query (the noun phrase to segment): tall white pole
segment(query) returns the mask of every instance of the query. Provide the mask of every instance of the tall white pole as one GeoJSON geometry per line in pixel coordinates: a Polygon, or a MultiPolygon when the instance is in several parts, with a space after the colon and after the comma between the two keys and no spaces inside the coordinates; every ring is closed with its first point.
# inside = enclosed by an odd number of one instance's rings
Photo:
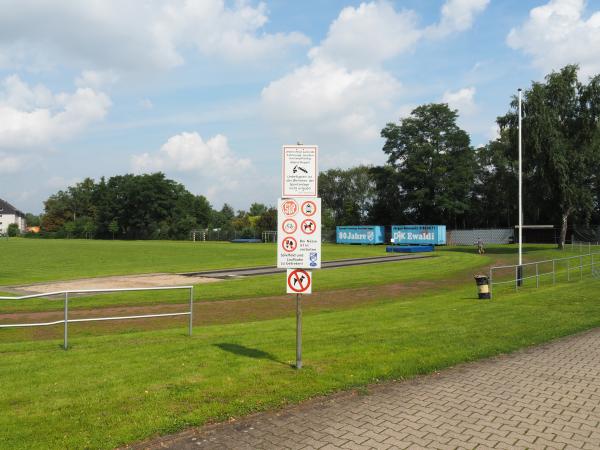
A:
{"type": "Polygon", "coordinates": [[[518,251],[519,255],[519,266],[522,266],[522,237],[523,219],[522,196],[522,92],[520,88],[518,90],[518,195],[519,211],[518,215],[519,223],[519,247],[518,251]]]}

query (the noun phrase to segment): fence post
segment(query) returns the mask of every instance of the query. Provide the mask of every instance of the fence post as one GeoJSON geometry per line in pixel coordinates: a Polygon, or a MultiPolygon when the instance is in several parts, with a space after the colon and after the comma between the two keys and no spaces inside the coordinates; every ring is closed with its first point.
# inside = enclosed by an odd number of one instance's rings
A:
{"type": "Polygon", "coordinates": [[[493,276],[493,269],[494,268],[490,267],[489,278],[489,285],[490,299],[494,298],[493,297],[493,276]]]}
{"type": "Polygon", "coordinates": [[[539,288],[539,265],[540,264],[536,263],[536,288],[539,288]]]}
{"type": "Polygon", "coordinates": [[[64,350],[68,350],[68,292],[65,292],[64,303],[64,346],[63,344],[64,350]]]}
{"type": "Polygon", "coordinates": [[[192,336],[193,324],[193,300],[194,290],[193,286],[190,287],[189,298],[190,304],[189,325],[189,336],[192,336]]]}

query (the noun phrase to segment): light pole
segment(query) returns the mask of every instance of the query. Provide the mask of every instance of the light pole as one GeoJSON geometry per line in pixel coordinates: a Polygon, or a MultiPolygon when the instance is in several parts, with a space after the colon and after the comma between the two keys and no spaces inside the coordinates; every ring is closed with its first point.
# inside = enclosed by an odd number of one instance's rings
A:
{"type": "Polygon", "coordinates": [[[518,232],[518,262],[517,285],[521,287],[523,278],[522,255],[522,237],[523,219],[522,196],[522,91],[520,87],[518,90],[518,198],[518,209],[519,207],[518,216],[519,225],[518,232]]]}

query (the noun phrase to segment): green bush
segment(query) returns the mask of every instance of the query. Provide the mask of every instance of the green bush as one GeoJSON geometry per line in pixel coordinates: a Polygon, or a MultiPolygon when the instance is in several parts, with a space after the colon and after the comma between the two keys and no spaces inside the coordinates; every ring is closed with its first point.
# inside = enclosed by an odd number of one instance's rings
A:
{"type": "Polygon", "coordinates": [[[20,234],[20,230],[18,225],[14,223],[8,226],[8,236],[11,237],[15,237],[19,235],[20,234]]]}

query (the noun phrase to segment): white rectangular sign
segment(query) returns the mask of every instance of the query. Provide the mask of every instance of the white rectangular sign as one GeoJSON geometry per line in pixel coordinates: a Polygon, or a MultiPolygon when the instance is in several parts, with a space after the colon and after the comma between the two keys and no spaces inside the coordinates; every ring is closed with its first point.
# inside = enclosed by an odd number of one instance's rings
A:
{"type": "Polygon", "coordinates": [[[317,159],[318,147],[315,145],[308,146],[300,145],[283,145],[282,166],[282,197],[286,198],[293,197],[318,197],[318,157],[317,159]]]}
{"type": "Polygon", "coordinates": [[[287,269],[287,294],[312,294],[312,272],[301,269],[287,269]]]}
{"type": "Polygon", "coordinates": [[[277,267],[293,269],[300,268],[308,269],[321,267],[321,198],[290,198],[278,200],[278,228],[277,267]]]}

